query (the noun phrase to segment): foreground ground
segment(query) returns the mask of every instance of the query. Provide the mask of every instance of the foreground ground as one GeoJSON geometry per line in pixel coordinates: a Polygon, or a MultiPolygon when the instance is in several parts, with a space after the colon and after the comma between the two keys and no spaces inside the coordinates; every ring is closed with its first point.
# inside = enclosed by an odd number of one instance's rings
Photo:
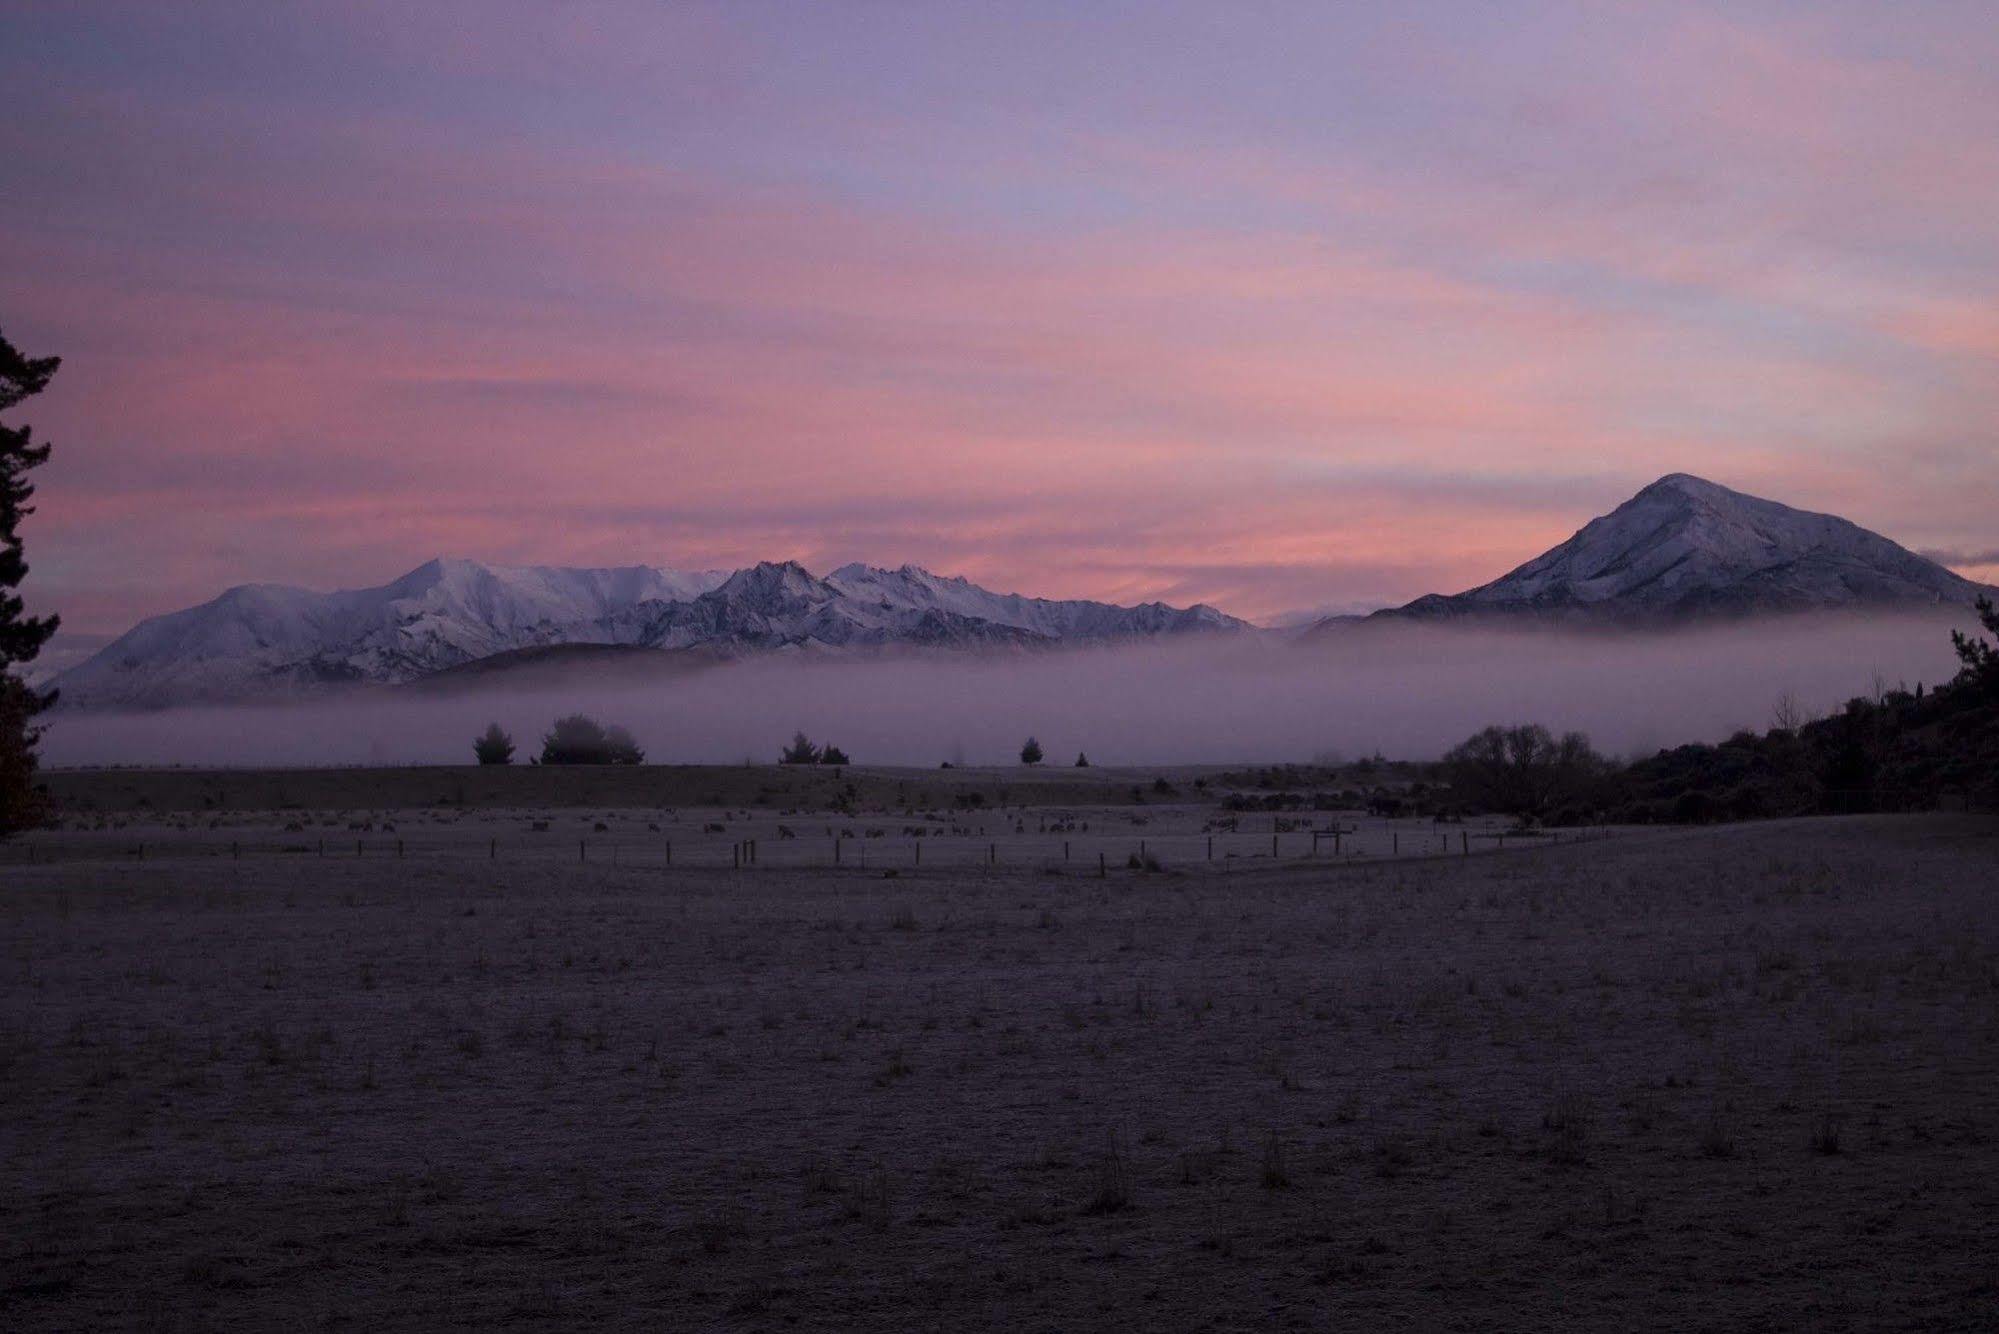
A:
{"type": "Polygon", "coordinates": [[[1016,867],[714,870],[454,858],[82,858],[0,871],[0,1323],[11,1329],[332,1327],[1095,1328],[1993,1328],[1999,1297],[1999,826],[1958,818],[1859,819],[1669,832],[1439,861],[1254,864],[1095,876],[1016,867]]]}

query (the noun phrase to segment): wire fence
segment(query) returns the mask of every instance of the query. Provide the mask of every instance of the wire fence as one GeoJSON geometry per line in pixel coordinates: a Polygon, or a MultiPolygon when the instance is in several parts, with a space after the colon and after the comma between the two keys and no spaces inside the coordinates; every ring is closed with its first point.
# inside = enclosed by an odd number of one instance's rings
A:
{"type": "Polygon", "coordinates": [[[627,868],[734,870],[902,870],[1024,867],[1106,875],[1117,869],[1194,869],[1252,862],[1360,862],[1461,857],[1606,839],[1615,835],[1613,826],[1528,831],[1500,828],[1433,827],[1414,825],[1295,830],[1257,834],[1236,831],[1181,833],[1117,832],[979,835],[873,836],[850,832],[741,836],[608,833],[572,837],[552,832],[469,838],[425,831],[391,837],[248,836],[225,839],[199,836],[126,836],[96,832],[35,834],[0,845],[0,867],[91,862],[273,859],[454,861],[544,865],[605,865],[627,868]]]}

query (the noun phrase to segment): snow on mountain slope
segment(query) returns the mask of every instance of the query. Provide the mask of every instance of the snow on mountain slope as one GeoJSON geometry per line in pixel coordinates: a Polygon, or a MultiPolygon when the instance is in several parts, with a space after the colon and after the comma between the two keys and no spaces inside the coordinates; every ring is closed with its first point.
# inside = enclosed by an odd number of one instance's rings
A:
{"type": "Polygon", "coordinates": [[[198,700],[219,700],[345,681],[394,682],[514,648],[565,642],[615,642],[619,614],[642,602],[697,596],[726,579],[726,572],[690,572],[634,567],[601,570],[490,566],[463,560],[436,560],[382,587],[326,593],[279,585],[241,585],[200,606],[148,619],[57,679],[65,707],[147,707],[198,700]]]}
{"type": "Polygon", "coordinates": [[[1127,607],[1082,600],[1061,601],[993,593],[958,577],[941,577],[909,564],[894,571],[852,563],[832,572],[827,582],[857,599],[875,602],[884,609],[934,611],[1009,626],[1054,639],[1099,642],[1152,635],[1248,629],[1247,624],[1202,603],[1181,610],[1156,602],[1127,607]]]}
{"type": "Polygon", "coordinates": [[[823,580],[793,562],[761,564],[733,572],[490,566],[463,560],[435,560],[382,587],[325,594],[276,585],[240,586],[203,605],[148,620],[58,678],[65,708],[149,707],[308,690],[336,683],[402,683],[500,654],[556,645],[603,644],[670,650],[703,648],[725,656],[772,651],[843,651],[904,646],[972,650],[1107,642],[1141,636],[1243,628],[1243,624],[1206,607],[1181,610],[1155,603],[1129,608],[1089,602],[1057,602],[993,594],[961,579],[943,579],[909,565],[893,572],[852,565],[823,580]]]}
{"type": "Polygon", "coordinates": [[[1493,582],[1455,596],[1431,595],[1375,616],[1429,619],[1527,615],[1559,620],[1625,623],[1847,608],[1969,604],[1980,586],[1848,521],[1752,497],[1686,474],[1672,474],[1650,485],[1611,513],[1595,519],[1565,542],[1493,582]]]}
{"type": "MultiPolygon", "coordinates": [[[[1208,606],[1124,605],[1001,594],[909,565],[893,570],[853,563],[820,578],[794,562],[763,563],[733,572],[494,566],[437,559],[382,587],[325,594],[279,585],[244,585],[200,606],[148,620],[54,679],[68,708],[145,707],[315,689],[335,682],[397,684],[498,655],[571,644],[700,651],[711,659],[772,652],[858,652],[896,647],[982,651],[1109,643],[1190,634],[1253,632],[1251,627],[1208,606]]],[[[1428,596],[1374,618],[1441,619],[1507,617],[1562,623],[1634,624],[1806,610],[1969,604],[1980,586],[1844,520],[1750,497],[1682,473],[1654,483],[1562,544],[1492,583],[1456,596],[1428,596]]],[[[1336,616],[1314,627],[1326,633],[1354,619],[1336,616]]]]}
{"type": "Polygon", "coordinates": [[[714,590],[688,602],[654,607],[640,641],[663,649],[713,645],[742,650],[812,647],[874,647],[897,643],[969,647],[1030,643],[1038,637],[1053,645],[1058,636],[1041,636],[950,608],[895,605],[886,600],[857,596],[843,584],[815,577],[794,562],[765,563],[736,572],[714,590]]]}

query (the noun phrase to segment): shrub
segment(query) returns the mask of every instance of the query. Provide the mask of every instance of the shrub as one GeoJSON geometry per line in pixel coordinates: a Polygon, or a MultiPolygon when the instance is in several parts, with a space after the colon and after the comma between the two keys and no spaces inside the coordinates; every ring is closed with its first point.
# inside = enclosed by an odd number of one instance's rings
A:
{"type": "Polygon", "coordinates": [[[850,764],[851,760],[845,752],[836,746],[829,744],[821,752],[819,763],[826,765],[844,766],[850,764]]]}
{"type": "Polygon", "coordinates": [[[642,764],[644,756],[632,734],[620,725],[605,727],[586,715],[578,713],[558,719],[549,733],[544,735],[540,763],[553,765],[642,764]]]}
{"type": "Polygon", "coordinates": [[[1673,805],[1673,822],[1685,824],[1705,824],[1715,818],[1716,802],[1708,793],[1698,790],[1682,792],[1673,805]]]}
{"type": "Polygon", "coordinates": [[[814,765],[822,762],[822,751],[801,731],[795,732],[792,743],[781,752],[781,763],[789,765],[814,765]]]}
{"type": "Polygon", "coordinates": [[[503,730],[497,722],[491,722],[483,734],[476,738],[473,743],[477,762],[481,765],[505,765],[511,763],[515,748],[513,740],[509,734],[503,730]]]}

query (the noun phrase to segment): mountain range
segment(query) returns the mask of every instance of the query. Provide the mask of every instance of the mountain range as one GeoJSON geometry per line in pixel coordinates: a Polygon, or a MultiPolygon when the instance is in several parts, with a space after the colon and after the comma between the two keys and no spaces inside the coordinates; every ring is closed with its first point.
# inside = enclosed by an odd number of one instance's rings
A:
{"type": "Polygon", "coordinates": [[[1248,624],[1206,606],[1175,608],[1157,602],[1128,607],[1090,601],[1058,601],[997,593],[909,565],[891,571],[854,563],[819,578],[795,562],[762,563],[732,572],[625,567],[605,569],[499,566],[439,558],[384,586],[330,593],[269,584],[234,587],[208,603],[146,620],[54,680],[67,708],[144,708],[307,692],[345,684],[399,685],[498,660],[526,664],[568,646],[616,646],[695,655],[703,662],[773,652],[855,653],[899,649],[997,651],[1107,644],[1161,636],[1249,631],[1248,624]]]}
{"type": "MultiPolygon", "coordinates": [[[[908,564],[893,570],[852,563],[818,577],[795,562],[766,562],[735,571],[501,566],[440,558],[380,587],[326,593],[270,584],[240,586],[196,607],[148,619],[54,679],[66,708],[144,708],[311,692],[334,687],[497,677],[526,664],[616,659],[705,664],[764,653],[846,655],[892,651],[1015,652],[1198,635],[1270,634],[1204,604],[1181,609],[1156,602],[1135,606],[1001,594],[908,564]]],[[[1308,640],[1362,623],[1439,622],[1638,626],[1807,611],[1965,605],[1986,589],[1849,521],[1751,497],[1683,473],[1655,482],[1560,545],[1489,584],[1455,595],[1432,595],[1364,617],[1328,617],[1290,635],[1308,640]]]]}

